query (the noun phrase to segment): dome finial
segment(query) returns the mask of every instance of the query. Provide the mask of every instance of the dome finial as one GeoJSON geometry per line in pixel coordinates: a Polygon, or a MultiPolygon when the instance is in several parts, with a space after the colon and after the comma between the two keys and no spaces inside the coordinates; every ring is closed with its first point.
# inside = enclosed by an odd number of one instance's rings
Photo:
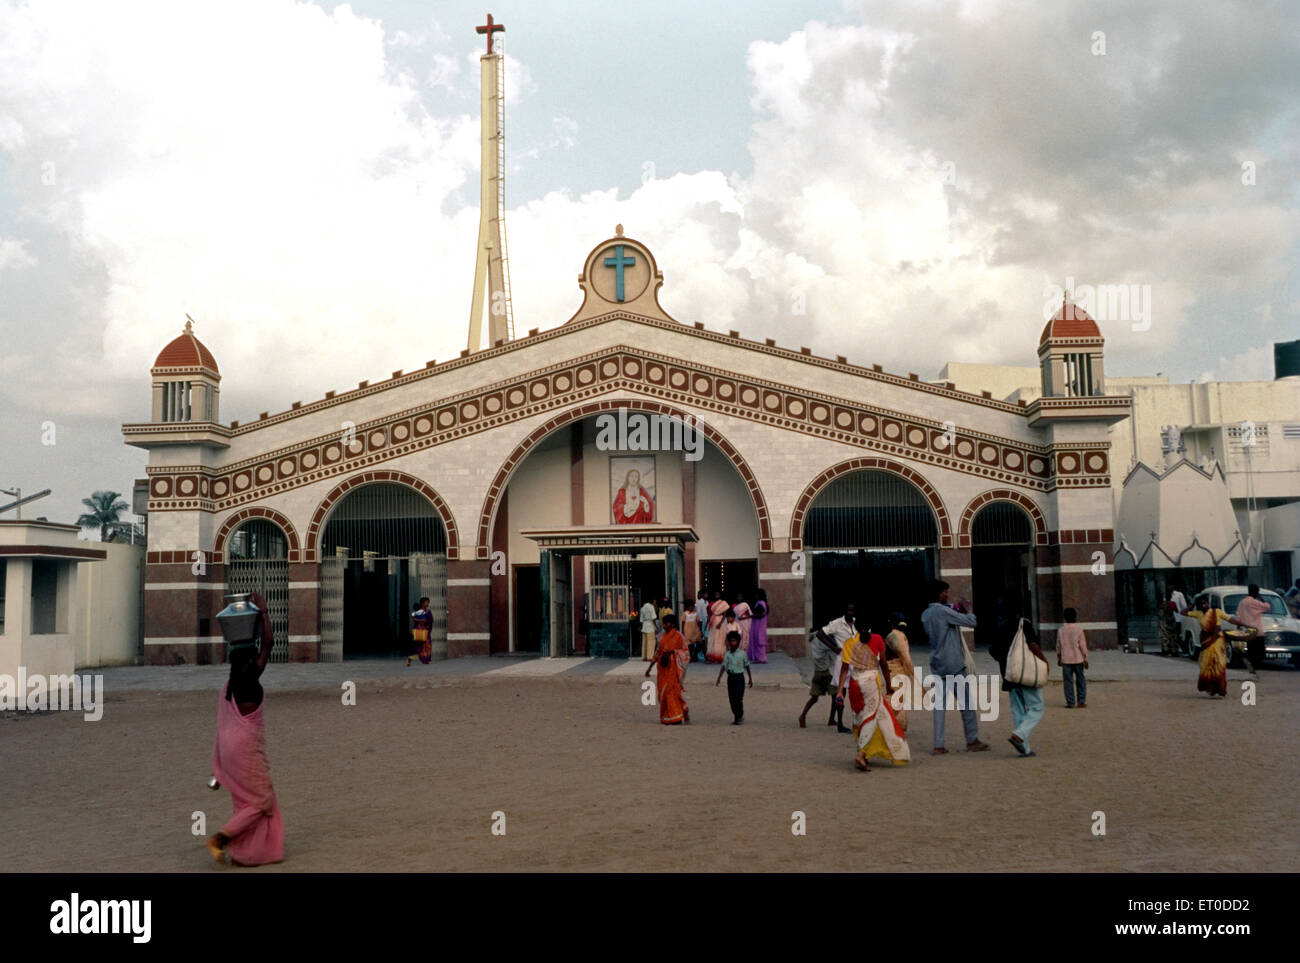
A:
{"type": "Polygon", "coordinates": [[[621,223],[617,224],[615,230],[616,236],[621,237],[624,235],[624,228],[621,223]]]}
{"type": "Polygon", "coordinates": [[[183,333],[193,335],[193,319],[186,313],[187,321],[183,333]]]}

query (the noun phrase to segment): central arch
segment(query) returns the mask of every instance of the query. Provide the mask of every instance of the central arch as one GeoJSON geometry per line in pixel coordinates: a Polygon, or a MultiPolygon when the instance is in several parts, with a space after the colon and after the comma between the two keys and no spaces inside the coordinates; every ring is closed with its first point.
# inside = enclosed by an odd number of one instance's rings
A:
{"type": "Polygon", "coordinates": [[[692,420],[706,438],[728,458],[746,485],[758,523],[760,552],[772,552],[772,533],[768,506],[754,474],[744,458],[722,434],[703,420],[686,411],[664,403],[636,398],[621,398],[588,403],[565,411],[552,417],[532,431],[519,443],[502,464],[487,491],[479,519],[476,550],[478,559],[490,559],[492,525],[502,496],[514,471],[523,461],[532,448],[559,429],[573,422],[606,412],[616,412],[619,408],[692,420]]]}
{"type": "Polygon", "coordinates": [[[900,463],[882,457],[860,457],[845,461],[828,468],[811,481],[800,496],[791,517],[790,534],[790,546],[792,551],[803,551],[805,521],[809,509],[823,489],[835,479],[849,473],[866,470],[876,470],[888,472],[902,477],[917,487],[925,497],[934,513],[939,536],[939,548],[945,549],[954,547],[951,521],[943,501],[931,483],[916,471],[900,463]]]}

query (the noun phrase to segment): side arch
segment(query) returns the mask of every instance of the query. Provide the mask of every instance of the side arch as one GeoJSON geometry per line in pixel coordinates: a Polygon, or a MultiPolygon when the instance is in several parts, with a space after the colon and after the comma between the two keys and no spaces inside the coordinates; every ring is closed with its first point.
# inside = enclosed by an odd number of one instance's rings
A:
{"type": "Polygon", "coordinates": [[[1035,535],[1035,545],[1043,546],[1048,544],[1048,532],[1045,517],[1036,503],[1022,493],[1007,489],[991,489],[976,496],[967,504],[960,518],[957,540],[959,549],[972,547],[971,526],[975,516],[980,509],[995,501],[1006,501],[1016,504],[1028,514],[1033,524],[1035,535]]]}
{"type": "Polygon", "coordinates": [[[502,495],[514,470],[519,466],[532,448],[557,430],[573,422],[605,412],[616,412],[620,408],[653,414],[668,415],[692,419],[710,442],[730,460],[747,487],[758,522],[760,552],[771,552],[773,544],[769,510],[765,498],[753,472],[734,446],[718,431],[701,419],[683,410],[660,402],[626,398],[593,402],[563,411],[540,425],[518,444],[500,467],[487,491],[479,519],[477,538],[477,557],[484,560],[490,557],[491,526],[502,495]]]}
{"type": "Polygon", "coordinates": [[[346,479],[334,488],[322,501],[315,511],[308,529],[304,561],[313,562],[318,561],[319,538],[325,522],[334,504],[352,489],[375,482],[391,482],[403,484],[417,491],[429,500],[440,516],[446,533],[447,545],[446,555],[448,560],[459,559],[459,546],[458,531],[454,517],[446,501],[430,486],[421,479],[403,472],[390,470],[377,470],[364,472],[346,479]]]}
{"type": "Polygon", "coordinates": [[[860,457],[847,460],[828,468],[813,479],[797,500],[791,520],[790,533],[790,547],[792,551],[802,551],[804,522],[808,511],[818,495],[832,480],[849,473],[864,470],[881,470],[897,475],[914,484],[923,494],[934,513],[939,536],[939,548],[954,548],[952,529],[948,512],[935,487],[918,472],[907,466],[889,459],[878,457],[860,457]]]}
{"type": "Polygon", "coordinates": [[[214,555],[223,563],[227,562],[228,543],[231,536],[239,526],[250,519],[259,518],[271,521],[283,530],[288,541],[288,561],[292,563],[303,561],[299,537],[295,528],[287,517],[275,510],[266,506],[254,505],[240,509],[226,518],[218,530],[214,544],[214,555]]]}

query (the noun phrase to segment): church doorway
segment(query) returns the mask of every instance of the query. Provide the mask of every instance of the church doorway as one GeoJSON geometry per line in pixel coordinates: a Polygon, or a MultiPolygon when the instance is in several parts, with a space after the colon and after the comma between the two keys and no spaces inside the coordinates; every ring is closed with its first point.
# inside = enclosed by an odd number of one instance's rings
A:
{"type": "Polygon", "coordinates": [[[283,530],[273,521],[263,518],[254,518],[241,524],[231,535],[228,544],[228,558],[226,572],[228,593],[257,592],[267,601],[274,642],[270,662],[288,662],[288,540],[283,530]]]}
{"type": "Polygon", "coordinates": [[[541,639],[542,601],[540,574],[540,566],[536,564],[514,566],[514,605],[515,651],[534,653],[540,652],[541,639]]]}
{"type": "Polygon", "coordinates": [[[972,600],[976,617],[975,643],[982,646],[990,644],[1002,634],[1012,630],[1019,615],[1035,620],[1034,528],[1031,519],[1019,506],[1007,501],[996,501],[987,505],[976,514],[971,524],[972,600]]]}
{"type": "Polygon", "coordinates": [[[806,555],[806,606],[810,628],[819,628],[843,614],[846,604],[854,604],[860,626],[882,628],[889,613],[899,612],[908,620],[913,641],[923,641],[919,616],[925,605],[928,581],[936,575],[938,528],[932,508],[922,492],[908,480],[883,470],[860,470],[837,477],[824,487],[810,506],[804,524],[803,542],[806,555]]]}
{"type": "Polygon", "coordinates": [[[379,482],[352,489],[336,504],[323,529],[321,543],[321,660],[360,657],[389,657],[407,654],[411,646],[410,615],[423,595],[429,597],[434,620],[431,635],[434,658],[446,658],[446,535],[442,520],[434,505],[419,492],[401,483],[379,482]]]}

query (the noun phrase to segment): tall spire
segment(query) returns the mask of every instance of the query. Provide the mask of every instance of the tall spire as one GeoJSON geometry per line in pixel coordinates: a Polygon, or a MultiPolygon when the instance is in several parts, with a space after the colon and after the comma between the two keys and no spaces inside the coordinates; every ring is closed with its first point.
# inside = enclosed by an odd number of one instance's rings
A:
{"type": "Polygon", "coordinates": [[[504,55],[499,37],[494,44],[494,34],[506,30],[488,14],[486,24],[476,27],[476,32],[487,36],[487,53],[481,57],[481,169],[480,218],[474,286],[469,328],[468,348],[470,352],[481,350],[485,313],[487,320],[488,347],[513,338],[514,332],[504,216],[505,203],[504,180],[504,55]]]}

